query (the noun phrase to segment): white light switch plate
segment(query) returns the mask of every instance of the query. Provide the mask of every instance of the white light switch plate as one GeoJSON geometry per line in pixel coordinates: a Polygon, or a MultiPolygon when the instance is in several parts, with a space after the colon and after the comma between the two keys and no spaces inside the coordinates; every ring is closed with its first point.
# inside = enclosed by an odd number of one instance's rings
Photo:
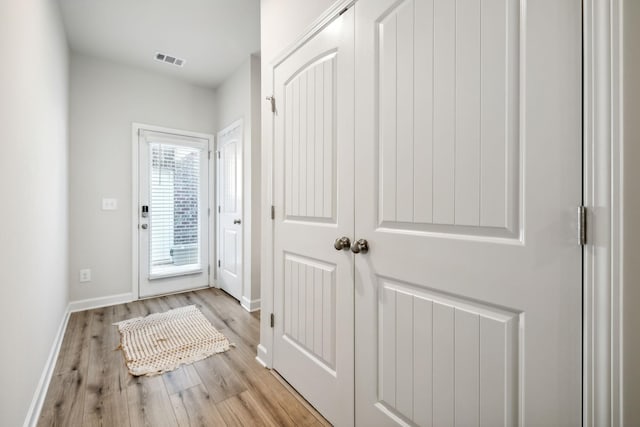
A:
{"type": "Polygon", "coordinates": [[[117,199],[113,198],[103,198],[102,201],[102,210],[117,210],[117,199]]]}

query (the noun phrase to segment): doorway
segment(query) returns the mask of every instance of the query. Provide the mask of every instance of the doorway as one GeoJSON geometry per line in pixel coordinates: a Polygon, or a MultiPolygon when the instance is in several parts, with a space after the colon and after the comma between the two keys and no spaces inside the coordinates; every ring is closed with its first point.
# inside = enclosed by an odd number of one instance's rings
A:
{"type": "Polygon", "coordinates": [[[577,243],[575,210],[581,203],[581,79],[581,9],[579,3],[529,2],[525,13],[518,1],[456,5],[449,2],[373,0],[352,5],[331,23],[316,29],[273,66],[273,91],[278,107],[273,117],[273,202],[274,206],[273,245],[273,367],[334,424],[361,425],[577,425],[581,419],[581,333],[582,247],[577,243]],[[320,188],[328,188],[332,210],[318,211],[320,188]],[[331,173],[315,177],[317,158],[329,159],[331,173]],[[324,139],[316,134],[337,138],[330,156],[321,156],[324,139]],[[320,105],[339,109],[325,114],[317,106],[319,89],[330,89],[320,105]],[[331,337],[329,359],[325,354],[323,330],[331,337]],[[321,184],[335,173],[335,186],[321,184]],[[339,400],[345,409],[340,411],[329,399],[339,400]],[[323,287],[332,290],[325,301],[323,287]]]}
{"type": "Polygon", "coordinates": [[[242,219],[243,206],[242,161],[243,155],[242,120],[238,120],[218,133],[217,161],[218,161],[217,177],[218,197],[218,231],[217,246],[218,250],[217,277],[218,286],[235,298],[240,301],[242,296],[243,276],[243,228],[242,219]]]}
{"type": "Polygon", "coordinates": [[[137,271],[138,294],[141,298],[196,289],[209,286],[210,266],[209,259],[210,243],[209,224],[210,168],[209,164],[211,136],[169,129],[137,125],[137,187],[134,194],[135,221],[137,225],[137,271]]]}

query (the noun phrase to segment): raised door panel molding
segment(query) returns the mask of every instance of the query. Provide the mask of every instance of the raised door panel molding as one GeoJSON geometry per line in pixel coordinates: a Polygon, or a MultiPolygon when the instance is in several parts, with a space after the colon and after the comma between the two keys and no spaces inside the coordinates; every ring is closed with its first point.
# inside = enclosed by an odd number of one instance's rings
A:
{"type": "Polygon", "coordinates": [[[378,71],[376,78],[378,162],[379,225],[383,227],[462,234],[513,237],[519,231],[520,142],[520,62],[521,54],[519,12],[519,0],[406,0],[397,3],[378,18],[376,25],[378,71]]]}
{"type": "Polygon", "coordinates": [[[223,231],[222,240],[223,260],[222,267],[225,272],[235,277],[238,273],[239,260],[237,259],[238,253],[238,233],[235,229],[225,228],[223,231]]]}
{"type": "Polygon", "coordinates": [[[238,212],[238,208],[240,193],[239,183],[237,178],[238,142],[239,141],[235,140],[224,145],[221,151],[223,173],[222,176],[223,194],[224,196],[221,201],[221,213],[234,213],[238,212]]]}
{"type": "Polygon", "coordinates": [[[522,313],[497,308],[474,301],[452,297],[441,293],[384,278],[379,278],[379,307],[378,368],[379,400],[376,406],[392,420],[398,423],[425,426],[457,425],[498,426],[517,425],[518,409],[518,387],[522,370],[518,362],[518,348],[523,332],[522,313]]]}
{"type": "Polygon", "coordinates": [[[285,85],[284,125],[285,139],[285,213],[287,218],[308,221],[335,222],[336,184],[335,134],[336,88],[336,52],[331,52],[298,71],[285,85]]]}
{"type": "Polygon", "coordinates": [[[320,364],[331,370],[335,370],[336,352],[336,324],[335,301],[336,292],[335,265],[329,264],[298,255],[286,254],[284,269],[284,337],[302,349],[320,364]]]}

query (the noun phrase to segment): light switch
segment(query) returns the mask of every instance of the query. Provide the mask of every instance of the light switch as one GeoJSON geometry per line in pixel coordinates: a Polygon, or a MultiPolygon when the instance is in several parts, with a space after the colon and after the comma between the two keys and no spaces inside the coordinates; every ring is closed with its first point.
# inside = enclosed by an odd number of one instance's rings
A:
{"type": "Polygon", "coordinates": [[[102,201],[102,210],[117,210],[117,199],[113,198],[103,198],[102,201]]]}

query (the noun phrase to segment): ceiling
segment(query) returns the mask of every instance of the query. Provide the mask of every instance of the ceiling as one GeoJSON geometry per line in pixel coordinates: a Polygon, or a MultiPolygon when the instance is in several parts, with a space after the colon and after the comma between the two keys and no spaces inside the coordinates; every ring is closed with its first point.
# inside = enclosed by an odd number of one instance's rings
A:
{"type": "Polygon", "coordinates": [[[260,0],[59,0],[70,46],[73,51],[107,59],[184,79],[198,85],[215,88],[251,55],[260,51],[260,0]],[[187,60],[182,68],[154,60],[156,51],[187,60]]]}

